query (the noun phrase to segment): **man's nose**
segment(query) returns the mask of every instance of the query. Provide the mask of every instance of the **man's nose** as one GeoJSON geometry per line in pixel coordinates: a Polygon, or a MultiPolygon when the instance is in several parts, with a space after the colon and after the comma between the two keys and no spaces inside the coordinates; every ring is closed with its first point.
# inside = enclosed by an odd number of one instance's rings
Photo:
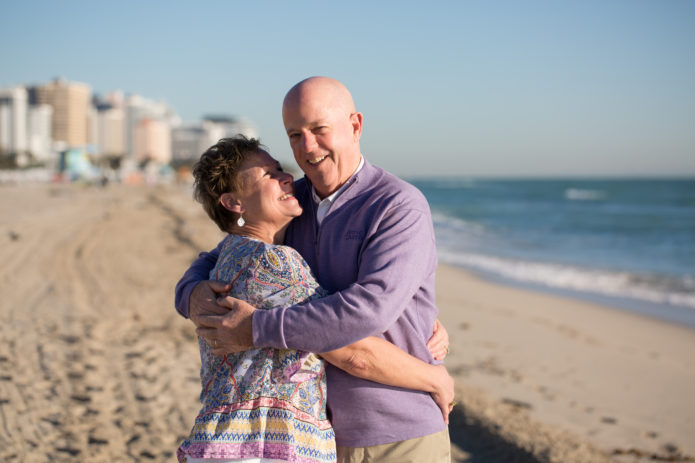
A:
{"type": "Polygon", "coordinates": [[[310,132],[302,135],[301,142],[301,147],[304,152],[310,152],[316,145],[316,141],[315,136],[311,133],[310,132]]]}

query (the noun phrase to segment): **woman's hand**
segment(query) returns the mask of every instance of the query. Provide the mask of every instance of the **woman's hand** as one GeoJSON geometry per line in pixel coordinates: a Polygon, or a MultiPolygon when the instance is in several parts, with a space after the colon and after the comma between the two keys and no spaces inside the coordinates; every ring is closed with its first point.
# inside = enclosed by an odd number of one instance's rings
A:
{"type": "Polygon", "coordinates": [[[441,411],[445,422],[448,426],[449,422],[449,414],[453,409],[455,403],[454,400],[454,380],[448,373],[446,369],[443,365],[434,366],[437,377],[435,380],[436,387],[434,392],[430,392],[430,394],[441,411]]]}
{"type": "Polygon", "coordinates": [[[431,354],[435,360],[443,361],[449,351],[449,336],[447,331],[438,319],[436,319],[434,324],[432,337],[427,341],[427,346],[431,354]]]}

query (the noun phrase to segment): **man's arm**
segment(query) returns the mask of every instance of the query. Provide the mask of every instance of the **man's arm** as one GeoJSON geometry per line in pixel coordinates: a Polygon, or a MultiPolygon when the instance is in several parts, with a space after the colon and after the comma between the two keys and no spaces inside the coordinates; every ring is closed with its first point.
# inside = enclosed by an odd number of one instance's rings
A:
{"type": "Polygon", "coordinates": [[[392,386],[422,391],[430,393],[442,412],[444,420],[448,424],[448,416],[451,410],[454,394],[454,382],[443,365],[432,365],[424,362],[409,354],[385,340],[375,337],[369,337],[350,345],[321,355],[328,362],[354,376],[392,386]]]}
{"type": "MultiPolygon", "coordinates": [[[[383,333],[400,317],[417,290],[427,281],[433,282],[436,265],[436,253],[431,218],[426,202],[422,197],[424,204],[399,206],[393,208],[385,214],[373,236],[369,237],[361,254],[358,280],[347,288],[320,299],[298,305],[271,311],[255,311],[252,316],[253,344],[257,346],[269,346],[279,348],[292,348],[316,352],[326,352],[346,346],[366,337],[383,333]]],[[[426,339],[430,333],[421,333],[426,339]]]]}
{"type": "Polygon", "coordinates": [[[198,257],[184,274],[177,284],[175,291],[175,306],[178,312],[185,318],[189,318],[190,309],[189,305],[191,294],[198,283],[209,279],[209,273],[214,267],[218,258],[223,240],[218,245],[216,248],[209,252],[201,252],[198,257]]]}
{"type": "MultiPolygon", "coordinates": [[[[193,319],[197,327],[196,333],[210,343],[212,353],[219,356],[251,349],[255,347],[252,336],[252,317],[256,309],[248,303],[231,297],[219,298],[215,304],[215,308],[203,309],[203,302],[209,303],[210,300],[205,301],[202,296],[196,298],[195,294],[202,285],[198,285],[192,295],[192,305],[199,305],[195,312],[210,312],[193,319]],[[225,311],[225,313],[214,314],[215,309],[225,311]]],[[[427,343],[427,348],[434,359],[441,363],[449,352],[449,341],[448,332],[437,318],[433,327],[433,333],[427,343]]],[[[366,339],[381,339],[374,337],[369,337],[341,349],[356,348],[368,346],[373,347],[379,344],[372,344],[358,345],[366,339]]],[[[394,385],[372,377],[364,377],[371,380],[385,384],[394,385]]],[[[371,358],[380,358],[370,350],[371,358]]],[[[398,351],[404,352],[399,348],[388,342],[398,351]]],[[[388,355],[388,351],[384,351],[383,355],[388,355]]],[[[217,283],[210,281],[210,285],[217,283]]],[[[335,365],[344,370],[342,366],[335,365]]],[[[414,388],[421,390],[426,389],[414,388]]]]}

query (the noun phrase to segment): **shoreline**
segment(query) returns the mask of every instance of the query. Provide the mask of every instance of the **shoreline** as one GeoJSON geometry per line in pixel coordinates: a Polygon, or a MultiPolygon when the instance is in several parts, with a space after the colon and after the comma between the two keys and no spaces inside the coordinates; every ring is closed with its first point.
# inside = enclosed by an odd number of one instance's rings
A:
{"type": "Polygon", "coordinates": [[[586,303],[645,317],[652,320],[669,323],[695,330],[695,310],[689,307],[673,305],[665,302],[654,302],[631,298],[624,296],[615,296],[572,289],[555,287],[538,283],[521,281],[453,263],[443,261],[438,265],[460,270],[478,279],[500,286],[514,288],[534,293],[538,293],[586,303]]]}

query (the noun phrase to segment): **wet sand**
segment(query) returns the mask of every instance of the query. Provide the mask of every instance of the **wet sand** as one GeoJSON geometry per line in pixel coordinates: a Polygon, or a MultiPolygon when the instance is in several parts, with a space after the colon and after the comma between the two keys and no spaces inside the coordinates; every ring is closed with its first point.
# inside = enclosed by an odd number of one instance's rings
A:
{"type": "MultiPolygon", "coordinates": [[[[188,431],[198,408],[198,353],[193,326],[173,310],[173,285],[199,251],[213,247],[222,236],[183,187],[44,185],[0,185],[0,295],[0,460],[11,462],[126,462],[175,461],[176,446],[188,431]]],[[[653,320],[571,300],[490,284],[457,269],[439,266],[437,302],[452,339],[450,355],[446,363],[457,381],[459,403],[452,417],[451,432],[455,462],[570,462],[631,461],[690,461],[695,452],[694,360],[695,332],[653,320]]]]}

